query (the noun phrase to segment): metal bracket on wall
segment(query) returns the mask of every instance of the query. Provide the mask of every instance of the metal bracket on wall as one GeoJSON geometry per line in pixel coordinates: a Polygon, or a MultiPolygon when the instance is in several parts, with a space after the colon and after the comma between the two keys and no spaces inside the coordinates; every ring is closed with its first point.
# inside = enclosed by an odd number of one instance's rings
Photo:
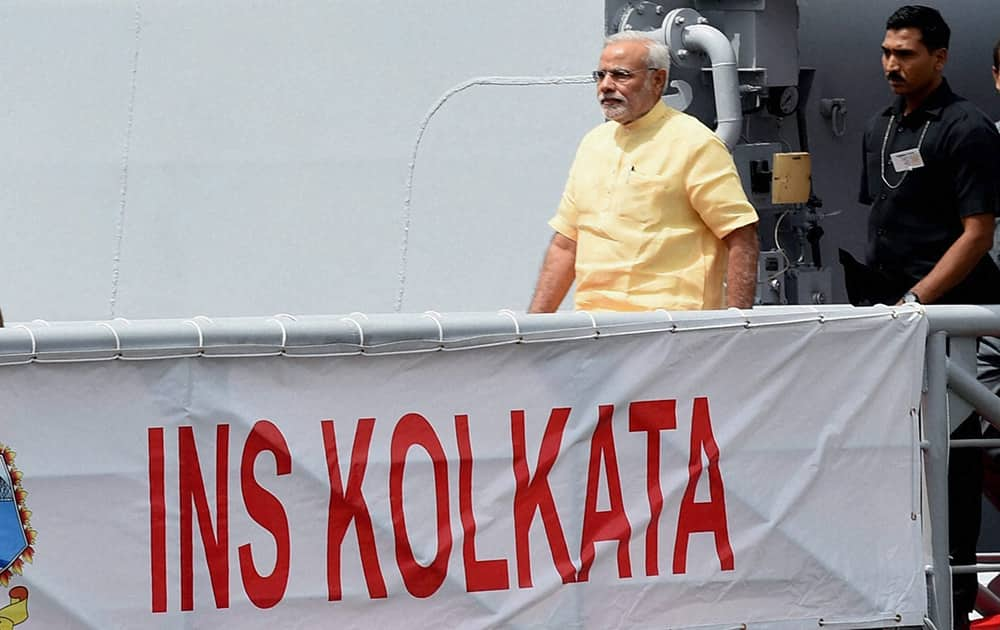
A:
{"type": "Polygon", "coordinates": [[[823,118],[831,121],[832,131],[836,137],[842,137],[846,134],[847,128],[847,124],[846,117],[848,112],[845,98],[825,98],[819,100],[820,113],[823,118]]]}

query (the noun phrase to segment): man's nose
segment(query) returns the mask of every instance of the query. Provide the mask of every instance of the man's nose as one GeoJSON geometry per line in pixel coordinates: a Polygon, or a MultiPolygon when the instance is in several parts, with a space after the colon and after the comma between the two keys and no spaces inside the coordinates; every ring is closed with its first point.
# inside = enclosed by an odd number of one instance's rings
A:
{"type": "Polygon", "coordinates": [[[599,90],[603,92],[614,90],[614,83],[610,74],[605,74],[597,83],[599,90]]]}

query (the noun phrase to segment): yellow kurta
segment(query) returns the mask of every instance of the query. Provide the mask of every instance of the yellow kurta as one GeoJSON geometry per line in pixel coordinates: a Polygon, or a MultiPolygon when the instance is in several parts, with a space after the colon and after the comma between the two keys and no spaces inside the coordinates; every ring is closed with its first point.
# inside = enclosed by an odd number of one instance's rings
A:
{"type": "Polygon", "coordinates": [[[611,120],[588,133],[581,142],[556,215],[548,222],[557,232],[577,242],[576,265],[576,307],[582,310],[638,311],[655,309],[682,310],[723,308],[727,249],[722,239],[735,229],[758,221],[757,213],[747,200],[730,155],[723,142],[696,119],[659,103],[649,113],[625,126],[611,120]]]}

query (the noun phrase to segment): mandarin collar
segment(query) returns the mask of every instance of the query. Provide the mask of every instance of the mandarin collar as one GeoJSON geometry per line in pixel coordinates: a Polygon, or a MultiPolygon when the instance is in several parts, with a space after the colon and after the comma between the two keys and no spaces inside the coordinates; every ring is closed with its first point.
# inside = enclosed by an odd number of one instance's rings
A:
{"type": "Polygon", "coordinates": [[[637,119],[627,124],[619,124],[618,132],[628,134],[632,134],[643,130],[653,125],[667,115],[667,108],[662,99],[658,99],[656,104],[647,112],[637,119]]]}
{"type": "MultiPolygon", "coordinates": [[[[942,77],[942,83],[919,105],[919,107],[904,118],[913,120],[927,118],[936,119],[940,118],[944,106],[954,99],[954,95],[948,83],[946,78],[942,77]]],[[[893,115],[902,119],[905,108],[905,100],[904,96],[898,96],[891,106],[885,109],[882,115],[886,117],[893,115]]]]}

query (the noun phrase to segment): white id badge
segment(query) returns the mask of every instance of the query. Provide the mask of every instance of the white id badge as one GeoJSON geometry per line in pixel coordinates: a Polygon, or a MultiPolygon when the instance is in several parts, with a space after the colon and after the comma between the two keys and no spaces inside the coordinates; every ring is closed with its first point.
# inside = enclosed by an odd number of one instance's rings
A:
{"type": "Polygon", "coordinates": [[[906,150],[897,152],[890,155],[893,167],[897,173],[907,172],[913,170],[923,167],[924,163],[918,148],[906,150]]]}

